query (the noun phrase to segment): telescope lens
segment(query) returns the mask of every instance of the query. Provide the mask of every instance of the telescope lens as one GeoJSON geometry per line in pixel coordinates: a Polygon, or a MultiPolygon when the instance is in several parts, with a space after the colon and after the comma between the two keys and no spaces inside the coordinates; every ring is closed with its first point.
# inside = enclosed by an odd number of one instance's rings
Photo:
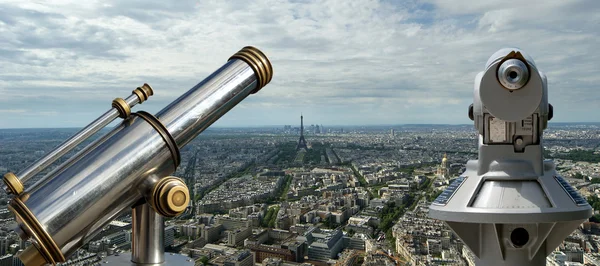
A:
{"type": "Polygon", "coordinates": [[[522,88],[527,82],[529,78],[529,74],[527,66],[521,60],[517,59],[509,59],[500,65],[497,72],[499,82],[507,89],[512,90],[516,90],[522,88]]]}

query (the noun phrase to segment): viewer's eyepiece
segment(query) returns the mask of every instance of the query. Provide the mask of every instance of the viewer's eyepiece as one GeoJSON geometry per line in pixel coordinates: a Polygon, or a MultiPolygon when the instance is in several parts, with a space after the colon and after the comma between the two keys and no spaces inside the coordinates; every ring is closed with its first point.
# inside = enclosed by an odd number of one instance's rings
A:
{"type": "Polygon", "coordinates": [[[528,82],[529,78],[529,72],[527,67],[525,63],[518,59],[508,59],[499,66],[497,74],[498,75],[498,79],[502,86],[509,90],[517,90],[523,87],[528,82]]]}

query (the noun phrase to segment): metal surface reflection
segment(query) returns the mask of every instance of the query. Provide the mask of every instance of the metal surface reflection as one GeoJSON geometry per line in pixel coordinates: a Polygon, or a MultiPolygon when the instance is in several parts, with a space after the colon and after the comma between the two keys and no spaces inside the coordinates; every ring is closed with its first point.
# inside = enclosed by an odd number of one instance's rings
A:
{"type": "Polygon", "coordinates": [[[162,219],[155,212],[169,216],[179,215],[189,201],[187,187],[175,179],[166,177],[176,170],[180,161],[179,149],[189,142],[228,111],[249,95],[258,91],[271,80],[273,70],[266,56],[255,47],[245,47],[230,58],[227,63],[158,113],[157,117],[141,111],[133,114],[118,126],[64,163],[11,201],[9,209],[17,216],[18,226],[17,230],[23,239],[32,239],[34,244],[19,256],[26,266],[62,262],[116,217],[142,201],[149,202],[135,207],[133,224],[134,238],[133,261],[137,263],[160,263],[160,235],[148,236],[162,230],[162,219]]]}

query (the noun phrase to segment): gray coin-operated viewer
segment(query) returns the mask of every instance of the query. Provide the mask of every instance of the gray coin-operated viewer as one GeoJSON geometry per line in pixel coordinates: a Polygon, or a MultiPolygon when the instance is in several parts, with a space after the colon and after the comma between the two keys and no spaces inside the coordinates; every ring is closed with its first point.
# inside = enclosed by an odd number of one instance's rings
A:
{"type": "Polygon", "coordinates": [[[127,99],[115,98],[110,110],[45,156],[18,174],[9,173],[4,176],[5,190],[14,195],[8,207],[16,216],[17,226],[15,230],[23,240],[31,239],[32,244],[18,256],[26,266],[35,266],[63,262],[119,215],[132,211],[132,249],[131,264],[136,265],[166,265],[163,247],[164,217],[174,217],[184,212],[190,200],[188,188],[181,179],[169,176],[177,169],[181,160],[179,150],[249,95],[257,92],[271,81],[273,70],[271,64],[265,55],[255,47],[245,47],[236,53],[219,69],[160,111],[155,115],[140,111],[132,113],[131,107],[148,99],[154,92],[147,83],[135,90],[127,99]],[[32,186],[26,186],[25,182],[117,117],[122,117],[124,121],[54,169],[32,186]]]}
{"type": "Polygon", "coordinates": [[[546,265],[546,257],[570,234],[583,222],[592,215],[592,209],[585,199],[558,174],[552,161],[543,159],[542,134],[553,114],[552,106],[548,102],[547,80],[545,75],[538,70],[532,58],[519,49],[501,49],[490,57],[483,72],[476,75],[474,89],[474,102],[469,108],[469,117],[473,120],[479,135],[478,160],[468,160],[465,172],[450,184],[446,190],[430,205],[429,217],[444,221],[474,254],[476,265],[546,265]]]}

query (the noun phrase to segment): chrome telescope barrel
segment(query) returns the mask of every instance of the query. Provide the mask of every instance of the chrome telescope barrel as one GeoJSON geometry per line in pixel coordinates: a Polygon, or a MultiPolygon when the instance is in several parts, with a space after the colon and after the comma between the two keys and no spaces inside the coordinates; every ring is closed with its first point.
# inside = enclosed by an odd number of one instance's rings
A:
{"type": "Polygon", "coordinates": [[[272,67],[265,55],[254,47],[245,47],[229,59],[227,63],[154,116],[145,112],[137,112],[59,167],[59,171],[54,171],[13,199],[8,206],[15,215],[18,224],[16,230],[23,239],[32,239],[33,246],[26,249],[19,257],[27,266],[62,262],[77,249],[86,243],[113,219],[144,199],[158,213],[164,216],[175,215],[186,207],[190,200],[185,185],[176,179],[164,178],[176,170],[180,161],[179,149],[190,141],[251,93],[257,92],[272,79],[272,67]],[[165,200],[167,195],[176,195],[177,199],[165,200]]]}
{"type": "Polygon", "coordinates": [[[255,93],[271,80],[273,70],[265,55],[256,48],[247,48],[230,57],[230,61],[206,79],[159,112],[157,116],[171,134],[179,147],[183,147],[220,117],[236,105],[250,93],[255,93]],[[258,75],[258,79],[252,77],[258,75]]]}
{"type": "Polygon", "coordinates": [[[152,209],[149,204],[143,204],[133,208],[132,215],[132,262],[138,265],[159,264],[164,262],[164,224],[163,217],[161,216],[152,209]],[[145,221],[138,223],[135,221],[145,221]]]}
{"type": "Polygon", "coordinates": [[[50,152],[21,171],[17,174],[7,173],[4,177],[5,186],[3,187],[6,192],[17,195],[23,192],[24,188],[24,184],[37,174],[43,170],[97,132],[108,125],[118,117],[124,118],[128,118],[133,107],[139,103],[141,104],[153,95],[153,89],[147,84],[133,90],[131,95],[125,99],[119,98],[114,99],[112,103],[112,108],[55,148],[50,152]]]}

